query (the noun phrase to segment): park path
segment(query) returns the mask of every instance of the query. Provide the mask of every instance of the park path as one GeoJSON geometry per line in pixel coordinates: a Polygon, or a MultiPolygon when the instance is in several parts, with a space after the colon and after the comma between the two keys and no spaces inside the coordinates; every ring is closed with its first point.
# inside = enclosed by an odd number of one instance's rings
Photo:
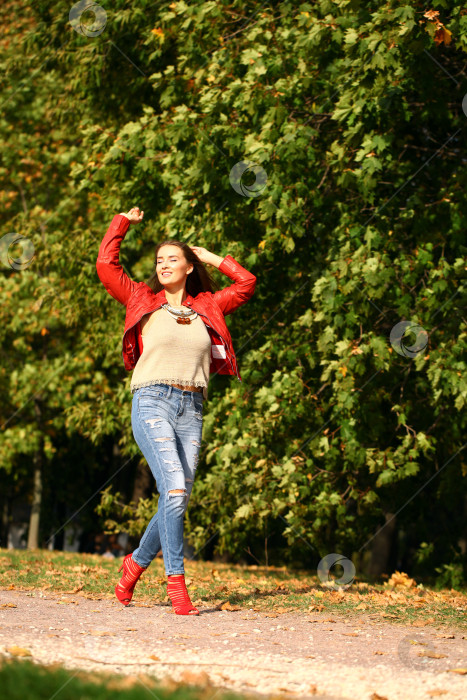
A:
{"type": "Polygon", "coordinates": [[[384,623],[369,616],[347,619],[343,616],[312,613],[265,613],[247,609],[230,611],[198,606],[200,616],[176,616],[169,605],[155,603],[151,605],[133,603],[126,607],[110,599],[95,600],[78,595],[64,595],[41,591],[0,590],[0,655],[8,657],[30,654],[29,659],[42,664],[61,664],[69,670],[110,671],[138,678],[147,688],[148,678],[158,679],[169,688],[178,682],[192,683],[213,689],[206,700],[213,700],[220,690],[231,690],[261,696],[312,698],[316,700],[425,700],[432,697],[460,700],[467,698],[467,675],[459,671],[467,668],[467,632],[433,626],[416,627],[384,623]]]}

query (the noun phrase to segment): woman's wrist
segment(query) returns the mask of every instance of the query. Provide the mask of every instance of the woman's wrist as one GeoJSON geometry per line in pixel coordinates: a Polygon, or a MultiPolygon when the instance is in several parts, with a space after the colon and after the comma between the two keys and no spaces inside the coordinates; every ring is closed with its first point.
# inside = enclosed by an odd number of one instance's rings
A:
{"type": "Polygon", "coordinates": [[[210,253],[210,258],[208,262],[208,264],[210,264],[218,268],[224,259],[224,258],[220,256],[213,253],[210,253]]]}
{"type": "Polygon", "coordinates": [[[190,246],[191,249],[196,255],[201,262],[214,266],[218,268],[224,259],[224,257],[222,257],[206,250],[206,248],[199,246],[190,246]]]}

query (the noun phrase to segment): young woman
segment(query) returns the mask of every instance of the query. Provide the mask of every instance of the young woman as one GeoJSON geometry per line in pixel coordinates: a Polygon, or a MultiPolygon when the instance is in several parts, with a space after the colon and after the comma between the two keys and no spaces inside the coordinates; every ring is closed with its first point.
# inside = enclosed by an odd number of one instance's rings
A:
{"type": "Polygon", "coordinates": [[[141,221],[145,213],[135,206],[128,213],[115,216],[101,244],[96,263],[98,276],[110,294],[127,308],[122,353],[125,369],[134,370],[130,387],[133,394],[131,419],[133,434],[153,474],[159,494],[158,508],[134,552],[125,556],[121,568],[124,574],[114,590],[118,598],[125,606],[130,602],[137,581],[161,549],[167,578],[167,591],[176,614],[200,614],[189,599],[184,576],[183,535],[184,517],[193,486],[202,436],[203,400],[208,398],[209,373],[235,374],[241,382],[230,334],[223,318],[246,302],[254,293],[256,278],[229,255],[223,258],[198,246],[191,246],[175,240],[166,240],[158,244],[155,251],[155,271],[148,283],[132,281],[124,272],[119,262],[120,245],[130,225],[141,221]],[[203,263],[215,266],[232,280],[234,284],[213,293],[213,284],[203,263]]]}

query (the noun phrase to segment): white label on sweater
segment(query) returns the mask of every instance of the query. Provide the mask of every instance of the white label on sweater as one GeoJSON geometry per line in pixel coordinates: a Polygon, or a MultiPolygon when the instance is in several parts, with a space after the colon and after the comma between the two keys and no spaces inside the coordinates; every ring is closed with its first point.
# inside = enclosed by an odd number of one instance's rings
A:
{"type": "Polygon", "coordinates": [[[211,347],[212,351],[212,356],[213,358],[222,359],[226,359],[226,354],[225,347],[222,345],[214,345],[214,343],[211,347]]]}

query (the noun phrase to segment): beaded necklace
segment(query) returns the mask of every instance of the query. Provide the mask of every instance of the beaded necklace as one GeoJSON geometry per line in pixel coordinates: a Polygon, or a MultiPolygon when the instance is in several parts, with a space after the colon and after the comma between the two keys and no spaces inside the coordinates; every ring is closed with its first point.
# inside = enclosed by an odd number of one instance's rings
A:
{"type": "Polygon", "coordinates": [[[195,310],[184,311],[180,309],[175,309],[167,302],[161,306],[174,318],[175,318],[178,324],[190,324],[199,315],[195,310]]]}

